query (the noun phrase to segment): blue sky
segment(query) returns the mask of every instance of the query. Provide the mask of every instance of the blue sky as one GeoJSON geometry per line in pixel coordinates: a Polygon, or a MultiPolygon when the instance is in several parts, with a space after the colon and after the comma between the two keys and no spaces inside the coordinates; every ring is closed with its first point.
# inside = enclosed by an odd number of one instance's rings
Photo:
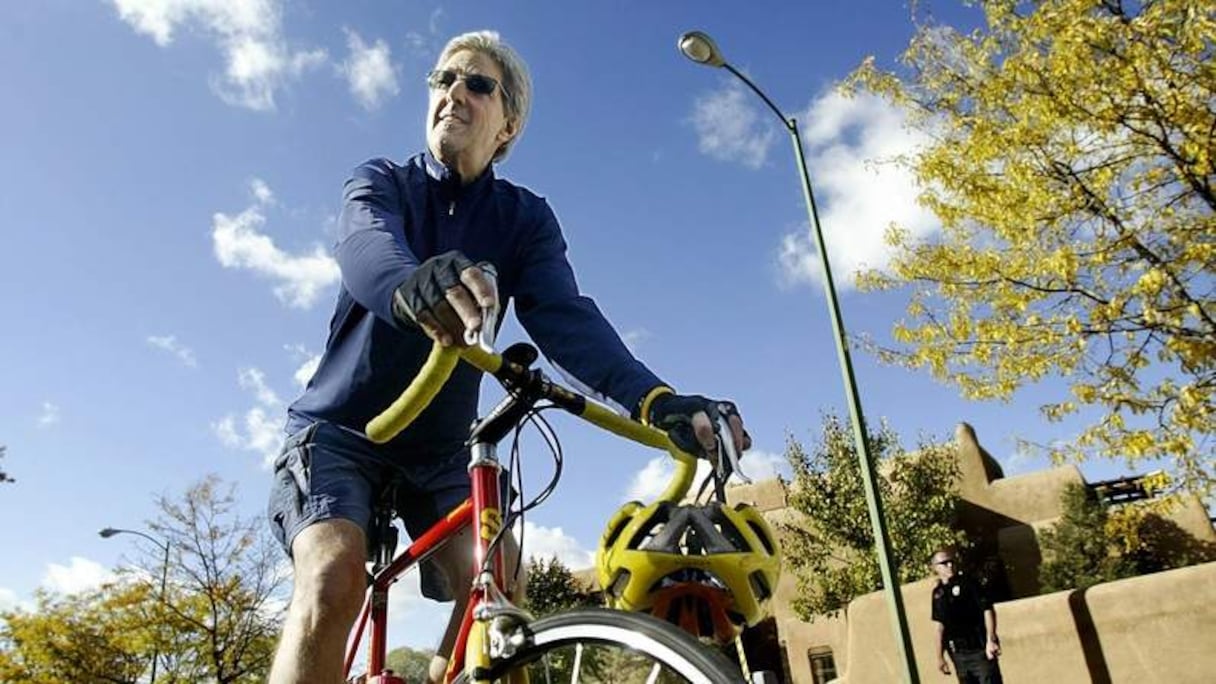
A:
{"type": "MultiPolygon", "coordinates": [[[[426,73],[447,37],[468,30],[494,28],[530,62],[535,86],[533,113],[522,139],[497,172],[548,197],[564,225],[578,277],[638,355],[678,389],[737,399],[757,447],[749,459],[754,474],[772,473],[788,433],[808,440],[825,410],[844,411],[843,389],[789,137],[769,111],[724,72],[694,65],[677,53],[677,35],[701,28],[787,112],[800,120],[848,330],[885,339],[902,309],[899,294],[861,295],[849,285],[851,270],[884,263],[881,231],[893,220],[929,237],[935,222],[915,207],[910,181],[879,162],[917,143],[895,112],[876,100],[842,100],[831,88],[869,54],[890,67],[913,33],[908,8],[887,0],[802,3],[619,2],[615,3],[323,2],[316,0],[45,0],[0,5],[0,75],[9,102],[0,112],[0,204],[5,240],[0,269],[5,324],[0,339],[0,442],[9,449],[1,465],[19,482],[0,487],[0,606],[23,605],[38,586],[67,591],[95,583],[134,554],[133,537],[97,538],[101,526],[142,528],[157,493],[180,491],[209,472],[239,484],[243,513],[261,513],[283,413],[321,350],[338,276],[329,254],[341,186],[352,167],[375,155],[402,159],[422,149],[426,73]]],[[[857,379],[868,420],[886,418],[911,447],[920,433],[945,439],[965,419],[1010,474],[1044,466],[1041,459],[1017,452],[1015,438],[1049,442],[1076,434],[1076,424],[1047,425],[1035,408],[1054,394],[1050,385],[1031,388],[1007,404],[973,404],[921,374],[883,366],[857,352],[857,379]]],[[[586,564],[606,518],[630,495],[651,490],[665,464],[654,455],[555,418],[567,455],[566,475],[554,498],[530,518],[527,544],[533,553],[555,553],[572,565],[586,564]]],[[[426,645],[443,617],[407,584],[397,597],[392,642],[426,645]]],[[[978,11],[944,1],[921,4],[942,22],[970,28],[978,11]]],[[[548,477],[549,460],[533,443],[525,472],[533,490],[548,477]]],[[[1121,463],[1085,466],[1091,480],[1122,473],[1121,463]]],[[[513,324],[504,328],[504,342],[522,336],[513,324]]]]}

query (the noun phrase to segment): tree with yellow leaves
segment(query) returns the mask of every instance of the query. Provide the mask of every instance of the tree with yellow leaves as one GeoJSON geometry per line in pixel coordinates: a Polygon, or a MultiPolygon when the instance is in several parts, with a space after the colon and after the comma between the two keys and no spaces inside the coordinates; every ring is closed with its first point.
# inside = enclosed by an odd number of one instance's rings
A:
{"type": "Polygon", "coordinates": [[[1135,461],[1161,459],[1172,464],[1173,487],[1203,494],[1213,493],[1216,367],[1216,171],[1216,13],[1210,0],[979,0],[987,27],[965,34],[942,25],[921,24],[902,60],[908,69],[889,73],[868,60],[849,78],[849,89],[874,93],[908,110],[913,126],[929,134],[932,142],[902,160],[916,173],[923,203],[938,217],[943,232],[930,242],[916,242],[896,225],[887,235],[897,254],[888,271],[861,274],[863,288],[911,290],[906,316],[893,330],[895,346],[875,347],[883,358],[934,373],[974,399],[1006,399],[1021,387],[1051,376],[1068,378],[1070,392],[1041,408],[1052,421],[1074,414],[1086,424],[1072,445],[1051,447],[1055,458],[1101,456],[1135,461]]]}
{"type": "Polygon", "coordinates": [[[159,581],[164,561],[159,549],[144,548],[136,567],[119,570],[114,581],[84,593],[63,595],[40,591],[33,609],[0,610],[0,682],[111,682],[118,684],[144,681],[155,657],[158,665],[156,681],[161,684],[190,684],[203,681],[218,684],[250,684],[266,680],[286,598],[281,590],[286,579],[280,551],[275,547],[264,519],[241,516],[236,509],[235,488],[210,475],[174,496],[162,495],[155,500],[160,513],[148,528],[168,544],[167,584],[162,592],[159,581]]]}
{"type": "Polygon", "coordinates": [[[12,610],[0,612],[0,681],[15,683],[88,681],[134,684],[147,672],[157,635],[151,624],[155,610],[150,599],[151,586],[146,583],[115,582],[93,590],[76,594],[60,595],[42,591],[38,593],[32,610],[12,610]]]}

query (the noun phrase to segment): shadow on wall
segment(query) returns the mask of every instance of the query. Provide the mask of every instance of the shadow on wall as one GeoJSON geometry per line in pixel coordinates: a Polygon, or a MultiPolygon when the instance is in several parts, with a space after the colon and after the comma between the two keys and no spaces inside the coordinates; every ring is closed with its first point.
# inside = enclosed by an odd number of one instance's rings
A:
{"type": "Polygon", "coordinates": [[[1143,574],[1184,567],[1216,560],[1216,543],[1199,539],[1173,521],[1151,513],[1142,522],[1138,531],[1142,546],[1133,555],[1138,570],[1143,574]]]}
{"type": "Polygon", "coordinates": [[[1036,535],[1032,526],[982,505],[964,499],[959,502],[956,525],[963,530],[973,546],[964,552],[964,565],[977,574],[994,601],[1001,602],[1039,594],[1038,572],[1042,559],[1038,549],[1036,535]]]}
{"type": "Polygon", "coordinates": [[[1082,653],[1092,684],[1112,684],[1111,674],[1105,657],[1095,624],[1086,599],[1087,589],[1073,590],[1068,597],[1068,605],[1081,646],[1082,653]]]}

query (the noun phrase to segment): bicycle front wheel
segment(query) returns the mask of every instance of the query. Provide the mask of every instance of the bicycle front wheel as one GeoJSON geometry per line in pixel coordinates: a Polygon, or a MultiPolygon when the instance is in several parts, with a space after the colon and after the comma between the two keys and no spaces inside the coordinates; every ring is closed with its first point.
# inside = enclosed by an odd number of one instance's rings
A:
{"type": "MultiPolygon", "coordinates": [[[[506,681],[504,673],[523,669],[528,672],[530,684],[551,684],[577,682],[581,684],[738,684],[743,681],[742,672],[727,659],[675,626],[648,615],[603,609],[590,608],[570,611],[543,618],[527,626],[527,640],[512,657],[496,663],[491,676],[492,681],[506,681]]],[[[465,684],[469,681],[464,674],[455,681],[465,684]]]]}

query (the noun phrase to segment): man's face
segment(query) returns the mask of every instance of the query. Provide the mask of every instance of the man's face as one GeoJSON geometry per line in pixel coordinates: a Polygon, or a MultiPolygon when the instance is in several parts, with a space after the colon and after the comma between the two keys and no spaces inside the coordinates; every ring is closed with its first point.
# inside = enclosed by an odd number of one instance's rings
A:
{"type": "Polygon", "coordinates": [[[453,54],[435,69],[452,71],[459,76],[447,87],[431,87],[430,91],[427,120],[427,140],[429,149],[436,158],[459,171],[465,180],[471,180],[483,171],[499,147],[514,134],[515,124],[506,120],[502,88],[503,78],[500,68],[493,59],[476,51],[462,50],[453,54]],[[482,94],[471,91],[462,76],[478,74],[494,79],[498,84],[492,93],[482,94]]]}
{"type": "Polygon", "coordinates": [[[955,575],[955,563],[957,562],[953,554],[948,552],[936,553],[931,561],[931,566],[937,577],[943,582],[948,580],[955,575]]]}

